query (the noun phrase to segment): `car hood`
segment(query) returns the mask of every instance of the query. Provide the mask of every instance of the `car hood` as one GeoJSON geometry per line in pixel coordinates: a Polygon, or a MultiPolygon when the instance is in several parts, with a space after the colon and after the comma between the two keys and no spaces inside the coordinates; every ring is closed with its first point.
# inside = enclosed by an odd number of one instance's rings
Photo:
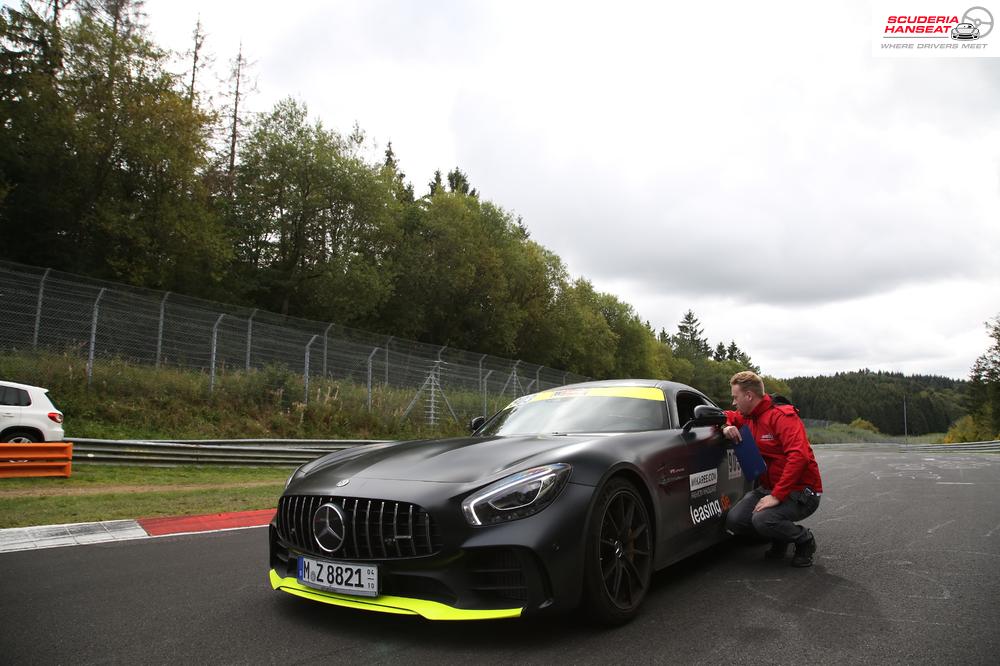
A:
{"type": "Polygon", "coordinates": [[[505,472],[531,465],[558,461],[561,453],[567,456],[593,440],[606,438],[607,435],[532,435],[483,438],[477,437],[401,442],[382,445],[361,446],[326,456],[304,466],[300,471],[314,482],[328,476],[331,482],[347,478],[438,482],[449,483],[468,483],[503,476],[505,472]]]}

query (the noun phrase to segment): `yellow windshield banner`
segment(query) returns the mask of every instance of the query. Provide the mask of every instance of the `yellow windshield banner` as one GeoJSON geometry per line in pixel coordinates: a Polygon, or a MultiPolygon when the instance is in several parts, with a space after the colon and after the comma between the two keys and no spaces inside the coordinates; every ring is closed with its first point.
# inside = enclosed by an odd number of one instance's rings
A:
{"type": "Polygon", "coordinates": [[[658,401],[664,401],[665,397],[661,389],[654,387],[638,387],[623,386],[619,387],[589,387],[558,389],[550,390],[519,398],[509,404],[507,408],[538,401],[576,397],[618,397],[658,401]]]}

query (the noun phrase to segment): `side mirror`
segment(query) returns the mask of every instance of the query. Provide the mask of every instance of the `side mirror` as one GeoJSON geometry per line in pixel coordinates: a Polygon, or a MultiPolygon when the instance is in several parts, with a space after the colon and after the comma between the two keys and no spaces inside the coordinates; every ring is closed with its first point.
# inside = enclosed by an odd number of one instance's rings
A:
{"type": "Polygon", "coordinates": [[[683,425],[683,431],[687,432],[694,427],[722,426],[726,424],[727,420],[724,411],[716,407],[708,405],[699,405],[694,408],[694,418],[683,425]]]}
{"type": "Polygon", "coordinates": [[[469,429],[471,433],[475,432],[485,424],[486,418],[483,416],[476,416],[471,419],[469,423],[469,429]]]}

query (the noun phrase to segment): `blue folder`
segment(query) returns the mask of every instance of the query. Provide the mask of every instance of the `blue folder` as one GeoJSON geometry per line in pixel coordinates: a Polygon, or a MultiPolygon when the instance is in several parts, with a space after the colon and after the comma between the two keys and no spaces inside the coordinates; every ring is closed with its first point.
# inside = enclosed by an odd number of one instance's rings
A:
{"type": "Polygon", "coordinates": [[[754,481],[762,474],[766,471],[766,464],[760,453],[754,438],[748,426],[743,424],[740,428],[741,441],[735,445],[734,450],[745,478],[750,481],[754,481]]]}

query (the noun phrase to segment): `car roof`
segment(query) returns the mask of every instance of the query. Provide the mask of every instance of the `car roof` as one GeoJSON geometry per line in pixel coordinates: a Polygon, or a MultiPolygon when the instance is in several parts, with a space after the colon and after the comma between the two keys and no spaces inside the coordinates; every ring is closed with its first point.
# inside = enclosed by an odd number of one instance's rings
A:
{"type": "Polygon", "coordinates": [[[23,384],[12,382],[5,380],[0,380],[0,385],[10,387],[22,389],[27,390],[38,390],[44,392],[48,392],[48,389],[36,386],[23,384]]]}

